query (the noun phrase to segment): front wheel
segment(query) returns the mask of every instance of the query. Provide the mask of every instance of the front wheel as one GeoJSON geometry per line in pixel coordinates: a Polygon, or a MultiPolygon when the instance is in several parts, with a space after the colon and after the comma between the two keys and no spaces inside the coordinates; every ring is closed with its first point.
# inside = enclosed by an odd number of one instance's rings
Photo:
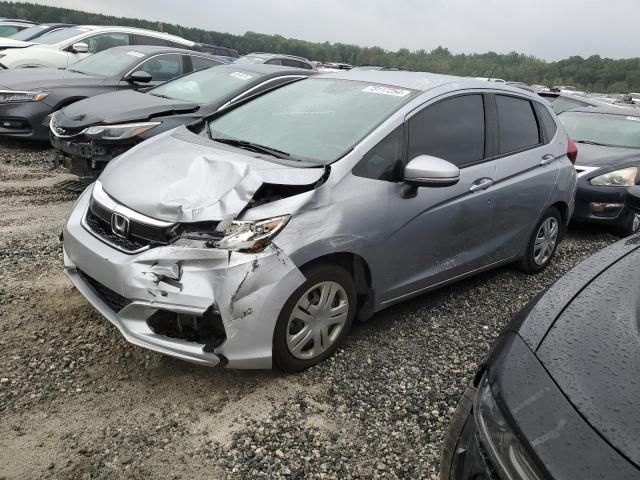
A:
{"type": "Polygon", "coordinates": [[[534,274],[541,272],[546,268],[555,254],[557,247],[561,240],[564,227],[560,213],[554,206],[545,213],[536,226],[528,242],[524,257],[520,260],[519,265],[520,269],[527,273],[534,274]]]}
{"type": "Polygon", "coordinates": [[[307,279],[291,296],[285,304],[279,316],[274,333],[273,344],[273,356],[275,365],[286,372],[297,372],[319,363],[333,354],[349,331],[355,315],[356,305],[355,286],[350,274],[344,268],[334,265],[314,265],[304,272],[307,279]]]}
{"type": "Polygon", "coordinates": [[[628,217],[624,224],[613,230],[615,234],[622,238],[632,235],[640,231],[640,214],[632,213],[628,217]]]}

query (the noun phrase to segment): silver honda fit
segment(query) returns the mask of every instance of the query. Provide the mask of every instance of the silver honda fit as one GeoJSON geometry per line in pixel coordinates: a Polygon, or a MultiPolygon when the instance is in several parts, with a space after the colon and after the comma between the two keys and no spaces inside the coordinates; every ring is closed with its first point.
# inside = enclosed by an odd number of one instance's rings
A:
{"type": "Polygon", "coordinates": [[[144,142],[110,163],[97,182],[79,198],[64,229],[64,269],[80,292],[134,344],[192,362],[240,368],[280,368],[289,372],[303,369],[332,355],[356,318],[363,320],[388,306],[490,268],[516,261],[525,272],[537,273],[549,264],[573,211],[576,177],[572,163],[578,154],[547,103],[535,95],[505,85],[425,73],[378,71],[351,71],[306,79],[269,92],[209,120],[199,136],[181,127],[144,142]]]}

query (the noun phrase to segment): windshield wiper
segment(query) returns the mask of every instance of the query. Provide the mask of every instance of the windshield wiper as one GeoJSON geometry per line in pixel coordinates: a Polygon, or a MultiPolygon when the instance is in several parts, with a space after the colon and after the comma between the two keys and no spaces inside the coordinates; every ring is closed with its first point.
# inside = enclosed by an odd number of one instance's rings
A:
{"type": "Polygon", "coordinates": [[[242,140],[226,138],[211,138],[212,140],[232,146],[261,153],[265,153],[272,156],[283,159],[292,159],[289,153],[284,151],[258,144],[242,140]]]}
{"type": "Polygon", "coordinates": [[[601,146],[614,147],[615,145],[608,144],[602,143],[586,140],[575,140],[575,143],[581,144],[585,144],[592,145],[601,146]]]}
{"type": "Polygon", "coordinates": [[[156,96],[156,97],[168,99],[172,99],[173,98],[166,95],[160,94],[150,93],[150,95],[156,96]]]}

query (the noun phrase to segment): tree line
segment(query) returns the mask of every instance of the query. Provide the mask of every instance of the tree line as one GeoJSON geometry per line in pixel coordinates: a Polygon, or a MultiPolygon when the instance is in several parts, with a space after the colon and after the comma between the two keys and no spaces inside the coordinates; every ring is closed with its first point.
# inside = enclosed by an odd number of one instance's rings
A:
{"type": "Polygon", "coordinates": [[[391,51],[378,47],[366,47],[330,42],[318,43],[252,32],[239,35],[146,20],[104,15],[63,8],[18,2],[0,1],[0,17],[23,18],[39,22],[62,22],[80,24],[117,25],[137,27],[161,31],[180,36],[196,42],[221,45],[235,49],[242,53],[257,51],[292,54],[324,62],[341,62],[357,65],[381,65],[412,70],[465,76],[502,78],[507,80],[546,85],[574,85],[580,90],[607,93],[611,92],[626,93],[640,90],[640,58],[614,60],[596,55],[586,58],[575,56],[557,62],[548,62],[530,55],[513,52],[506,54],[491,52],[480,54],[452,54],[447,48],[441,47],[428,51],[423,49],[412,51],[405,49],[391,51]]]}

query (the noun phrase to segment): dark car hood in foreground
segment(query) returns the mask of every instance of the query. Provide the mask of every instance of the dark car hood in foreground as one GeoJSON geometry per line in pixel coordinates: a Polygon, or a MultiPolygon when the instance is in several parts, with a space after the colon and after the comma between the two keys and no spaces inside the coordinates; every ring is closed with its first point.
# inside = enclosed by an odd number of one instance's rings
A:
{"type": "MultiPolygon", "coordinates": [[[[595,278],[576,296],[558,318],[537,351],[537,356],[569,400],[587,421],[613,446],[636,464],[640,466],[640,416],[639,412],[640,384],[640,249],[633,249],[595,278]]],[[[619,243],[629,245],[640,244],[640,235],[619,243]]]]}
{"type": "Polygon", "coordinates": [[[191,112],[199,109],[197,104],[164,98],[132,90],[126,90],[98,95],[72,104],[62,109],[56,117],[57,122],[61,127],[71,129],[78,129],[98,124],[114,124],[145,120],[155,117],[170,114],[191,112]]]}
{"type": "Polygon", "coordinates": [[[583,166],[592,166],[597,167],[609,165],[614,165],[629,160],[636,159],[640,159],[640,149],[623,148],[584,144],[578,144],[578,156],[576,164],[583,166]]]}
{"type": "Polygon", "coordinates": [[[154,218],[171,222],[217,221],[234,218],[245,208],[256,192],[263,184],[292,185],[312,185],[324,175],[324,168],[304,168],[279,164],[265,159],[264,155],[228,147],[191,133],[184,126],[177,129],[161,134],[140,144],[109,163],[99,179],[105,191],[117,201],[134,210],[154,218]]]}
{"type": "Polygon", "coordinates": [[[2,70],[0,74],[0,86],[14,90],[40,90],[58,87],[71,86],[100,85],[105,81],[107,77],[93,76],[77,73],[62,69],[40,68],[19,68],[17,69],[2,70]]]}

